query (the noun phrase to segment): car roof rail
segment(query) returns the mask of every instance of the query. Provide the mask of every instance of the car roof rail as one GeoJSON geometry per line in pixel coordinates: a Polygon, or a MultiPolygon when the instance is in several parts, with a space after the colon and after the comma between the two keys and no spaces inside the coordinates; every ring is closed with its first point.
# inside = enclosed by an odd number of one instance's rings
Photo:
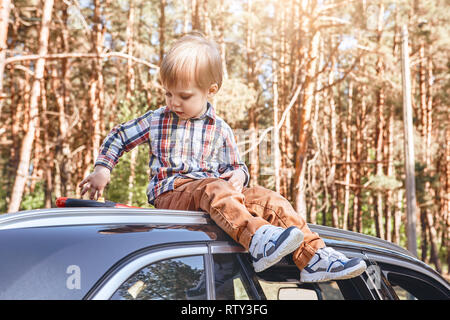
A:
{"type": "Polygon", "coordinates": [[[155,209],[114,208],[102,207],[75,207],[73,208],[53,208],[24,211],[0,215],[0,230],[36,227],[63,226],[73,225],[124,224],[208,224],[212,221],[206,213],[198,211],[190,211],[155,209]]]}

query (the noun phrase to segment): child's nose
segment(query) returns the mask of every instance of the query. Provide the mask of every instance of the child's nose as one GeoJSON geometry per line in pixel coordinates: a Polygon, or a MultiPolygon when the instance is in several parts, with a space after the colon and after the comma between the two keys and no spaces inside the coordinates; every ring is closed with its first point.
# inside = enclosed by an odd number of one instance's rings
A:
{"type": "Polygon", "coordinates": [[[180,106],[180,102],[178,100],[174,99],[172,99],[171,103],[173,108],[179,108],[180,106]]]}
{"type": "Polygon", "coordinates": [[[171,111],[178,112],[180,112],[180,108],[179,104],[175,104],[173,101],[170,106],[171,111]]]}

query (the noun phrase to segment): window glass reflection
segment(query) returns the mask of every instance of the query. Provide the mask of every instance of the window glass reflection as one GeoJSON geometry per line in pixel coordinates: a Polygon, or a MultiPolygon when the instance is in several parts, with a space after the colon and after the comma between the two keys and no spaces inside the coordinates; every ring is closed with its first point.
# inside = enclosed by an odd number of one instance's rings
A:
{"type": "Polygon", "coordinates": [[[203,256],[190,256],[160,261],[143,268],[132,276],[125,282],[121,286],[114,294],[111,299],[116,300],[182,300],[189,299],[193,289],[197,287],[205,276],[203,256]]]}
{"type": "Polygon", "coordinates": [[[214,266],[215,294],[217,300],[249,300],[249,289],[246,282],[243,279],[240,266],[236,258],[236,254],[213,254],[214,266]]]}

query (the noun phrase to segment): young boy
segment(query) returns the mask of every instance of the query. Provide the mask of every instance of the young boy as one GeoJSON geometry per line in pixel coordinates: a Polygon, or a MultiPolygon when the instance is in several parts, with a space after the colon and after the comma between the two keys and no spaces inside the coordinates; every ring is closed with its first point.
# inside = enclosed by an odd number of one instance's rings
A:
{"type": "Polygon", "coordinates": [[[260,186],[248,188],[249,176],[248,169],[240,157],[233,133],[229,125],[215,113],[213,106],[208,102],[220,89],[222,82],[222,59],[216,43],[206,39],[200,34],[189,34],[178,40],[163,59],[160,69],[160,75],[166,94],[166,106],[150,111],[138,118],[116,126],[105,139],[102,145],[92,173],[80,183],[81,196],[90,190],[90,199],[99,199],[110,178],[110,173],[122,154],[143,143],[149,143],[151,178],[147,192],[149,202],[157,208],[181,210],[195,210],[207,212],[218,226],[249,251],[256,272],[263,271],[276,263],[288,254],[293,253],[293,259],[300,271],[301,282],[314,282],[350,278],[362,273],[367,265],[360,258],[348,259],[342,254],[325,246],[323,240],[309,229],[306,222],[280,194],[260,186]]]}

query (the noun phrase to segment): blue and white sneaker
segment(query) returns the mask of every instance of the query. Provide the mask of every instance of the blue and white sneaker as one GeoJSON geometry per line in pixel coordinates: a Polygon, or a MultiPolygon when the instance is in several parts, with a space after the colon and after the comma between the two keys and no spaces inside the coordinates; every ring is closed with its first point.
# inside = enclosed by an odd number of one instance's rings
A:
{"type": "Polygon", "coordinates": [[[352,278],[357,276],[364,272],[367,267],[365,262],[360,258],[349,259],[343,254],[329,247],[318,249],[309,263],[300,273],[300,280],[303,282],[322,282],[332,280],[339,280],[352,278]]]}
{"type": "Polygon", "coordinates": [[[292,226],[286,229],[270,225],[262,225],[256,232],[252,238],[249,250],[252,257],[253,265],[256,272],[260,272],[270,267],[280,261],[285,256],[291,253],[300,247],[304,237],[303,233],[299,228],[292,226]]]}

